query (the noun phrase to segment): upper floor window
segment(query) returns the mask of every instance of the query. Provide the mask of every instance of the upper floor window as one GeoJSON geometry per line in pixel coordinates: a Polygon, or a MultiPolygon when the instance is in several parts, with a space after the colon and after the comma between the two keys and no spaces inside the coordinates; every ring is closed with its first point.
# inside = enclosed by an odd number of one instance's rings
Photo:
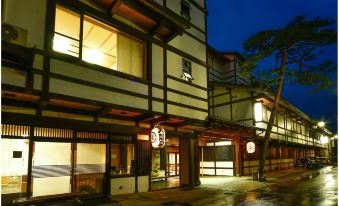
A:
{"type": "Polygon", "coordinates": [[[181,16],[188,21],[190,21],[190,7],[189,3],[183,0],[181,2],[181,16]]]}
{"type": "Polygon", "coordinates": [[[187,81],[191,82],[193,80],[191,72],[191,62],[185,59],[182,59],[182,80],[183,78],[186,82],[187,81]]]}
{"type": "Polygon", "coordinates": [[[84,61],[122,72],[142,78],[144,77],[144,42],[137,40],[124,34],[113,28],[86,15],[82,18],[84,22],[80,22],[80,16],[81,15],[57,5],[56,11],[54,40],[53,45],[53,50],[80,58],[84,61]]]}

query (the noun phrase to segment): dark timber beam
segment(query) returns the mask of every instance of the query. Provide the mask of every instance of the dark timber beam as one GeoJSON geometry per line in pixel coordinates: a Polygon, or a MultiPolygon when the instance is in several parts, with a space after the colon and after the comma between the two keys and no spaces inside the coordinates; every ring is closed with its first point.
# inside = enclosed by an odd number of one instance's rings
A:
{"type": "Polygon", "coordinates": [[[105,115],[109,113],[110,111],[111,113],[112,108],[109,106],[107,105],[97,111],[95,116],[98,117],[104,116],[105,115]]]}
{"type": "Polygon", "coordinates": [[[154,118],[154,114],[150,113],[147,113],[143,114],[134,118],[135,121],[138,122],[142,121],[147,119],[154,118]]]}

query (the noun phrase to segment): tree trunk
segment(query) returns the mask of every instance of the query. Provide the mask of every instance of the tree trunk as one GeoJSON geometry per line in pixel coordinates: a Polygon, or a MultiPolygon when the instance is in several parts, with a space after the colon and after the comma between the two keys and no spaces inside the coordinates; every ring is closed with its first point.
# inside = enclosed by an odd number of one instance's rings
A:
{"type": "Polygon", "coordinates": [[[259,164],[259,180],[263,180],[264,179],[263,172],[264,174],[264,169],[266,157],[268,145],[269,144],[270,136],[273,126],[277,110],[279,106],[280,97],[283,85],[285,71],[286,65],[286,50],[282,50],[281,65],[279,71],[278,81],[277,90],[275,95],[274,102],[269,120],[266,131],[264,139],[264,143],[262,148],[261,153],[259,164]]]}

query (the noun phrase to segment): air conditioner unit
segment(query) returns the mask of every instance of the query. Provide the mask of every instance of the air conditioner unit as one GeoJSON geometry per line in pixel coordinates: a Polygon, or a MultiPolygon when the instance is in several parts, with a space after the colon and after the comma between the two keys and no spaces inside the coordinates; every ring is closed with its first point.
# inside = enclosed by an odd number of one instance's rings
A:
{"type": "Polygon", "coordinates": [[[27,47],[27,40],[28,34],[27,30],[24,29],[14,25],[7,23],[2,23],[2,25],[1,27],[2,31],[1,36],[2,40],[19,45],[27,47]]]}

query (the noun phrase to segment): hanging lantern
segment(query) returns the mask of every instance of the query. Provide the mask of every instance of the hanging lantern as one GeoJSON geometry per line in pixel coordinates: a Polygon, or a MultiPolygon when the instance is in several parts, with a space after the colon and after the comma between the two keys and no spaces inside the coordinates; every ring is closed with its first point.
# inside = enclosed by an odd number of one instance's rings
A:
{"type": "Polygon", "coordinates": [[[164,129],[157,125],[152,129],[151,134],[151,139],[152,147],[155,148],[163,148],[161,147],[165,146],[165,131],[164,129]]]}
{"type": "Polygon", "coordinates": [[[254,153],[255,151],[255,143],[253,142],[248,142],[246,145],[247,152],[250,153],[254,153]]]}

